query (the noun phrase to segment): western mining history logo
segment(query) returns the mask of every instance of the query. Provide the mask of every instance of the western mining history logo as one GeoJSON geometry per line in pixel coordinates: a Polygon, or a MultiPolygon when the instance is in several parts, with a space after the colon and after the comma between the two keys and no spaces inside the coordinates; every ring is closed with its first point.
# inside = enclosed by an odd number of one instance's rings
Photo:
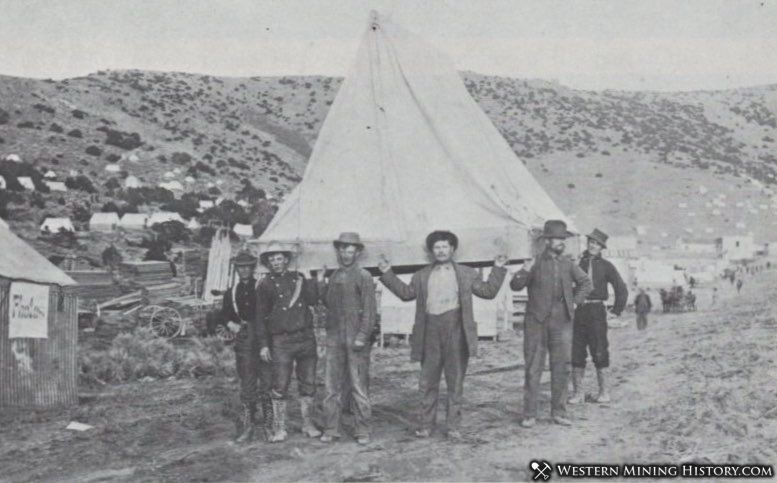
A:
{"type": "Polygon", "coordinates": [[[597,464],[558,463],[554,465],[544,460],[535,460],[530,462],[529,468],[532,472],[532,481],[548,481],[555,475],[560,478],[590,478],[598,479],[617,478],[621,479],[628,478],[774,478],[774,472],[773,465],[697,464],[692,463],[674,464],[625,464],[621,465],[597,464]]]}

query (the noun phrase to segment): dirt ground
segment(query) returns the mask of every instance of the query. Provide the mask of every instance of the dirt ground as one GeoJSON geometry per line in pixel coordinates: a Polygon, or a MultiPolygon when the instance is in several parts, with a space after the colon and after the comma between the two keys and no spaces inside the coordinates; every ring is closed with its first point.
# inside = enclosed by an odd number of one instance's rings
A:
{"type": "MultiPolygon", "coordinates": [[[[539,458],[552,462],[648,463],[652,462],[777,463],[777,324],[773,294],[777,292],[777,273],[767,272],[747,278],[741,296],[727,283],[721,283],[719,304],[692,314],[651,315],[648,331],[638,333],[631,313],[629,326],[610,330],[614,402],[606,406],[591,404],[570,407],[575,426],[566,429],[549,422],[549,373],[545,372],[539,424],[530,430],[521,428],[523,370],[521,334],[504,341],[482,343],[482,358],[472,359],[465,384],[464,441],[453,443],[438,434],[427,440],[414,440],[411,433],[418,381],[418,365],[410,363],[408,347],[373,350],[372,383],[374,435],[372,444],[362,448],[348,437],[331,446],[301,437],[297,404],[292,405],[291,438],[283,444],[255,443],[246,447],[232,444],[237,406],[236,381],[226,378],[167,380],[112,386],[98,392],[84,393],[77,408],[49,412],[4,411],[0,418],[0,481],[292,481],[305,480],[346,481],[441,480],[464,481],[527,481],[529,460],[539,458]],[[84,433],[64,429],[71,420],[95,426],[84,433]]],[[[593,392],[596,380],[590,369],[585,384],[593,392]]]]}

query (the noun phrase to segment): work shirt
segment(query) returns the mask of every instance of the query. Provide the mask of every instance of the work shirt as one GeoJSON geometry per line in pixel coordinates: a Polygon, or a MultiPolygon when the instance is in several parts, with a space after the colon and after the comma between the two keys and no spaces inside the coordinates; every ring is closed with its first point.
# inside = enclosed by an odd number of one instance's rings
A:
{"type": "Polygon", "coordinates": [[[243,322],[253,321],[255,319],[256,307],[256,290],[257,282],[252,276],[251,278],[239,282],[225,293],[223,298],[222,313],[225,320],[234,322],[239,324],[243,322]]]}
{"type": "Polygon", "coordinates": [[[345,341],[351,345],[356,339],[363,343],[367,344],[374,328],[376,320],[376,309],[375,286],[371,274],[354,263],[349,267],[339,267],[329,278],[328,284],[321,284],[321,292],[327,308],[327,337],[345,341]]]}
{"type": "Polygon", "coordinates": [[[317,302],[318,293],[315,282],[305,279],[301,273],[288,271],[281,274],[269,273],[259,284],[257,291],[256,314],[256,327],[258,344],[263,348],[268,347],[270,336],[286,333],[293,333],[305,330],[312,330],[313,322],[313,315],[309,308],[317,302]],[[294,299],[298,281],[301,282],[298,296],[294,299]]]}
{"type": "Polygon", "coordinates": [[[615,299],[612,311],[615,315],[620,315],[626,306],[628,295],[628,289],[614,265],[610,262],[599,255],[593,256],[585,250],[579,264],[580,268],[587,272],[593,284],[593,291],[588,295],[587,300],[594,300],[605,301],[609,299],[608,285],[612,285],[615,293],[615,299]]]}
{"type": "Polygon", "coordinates": [[[428,284],[428,293],[426,307],[427,313],[433,315],[439,315],[454,309],[459,308],[459,296],[458,283],[452,263],[445,263],[441,264],[435,264],[430,274],[428,284]]]}

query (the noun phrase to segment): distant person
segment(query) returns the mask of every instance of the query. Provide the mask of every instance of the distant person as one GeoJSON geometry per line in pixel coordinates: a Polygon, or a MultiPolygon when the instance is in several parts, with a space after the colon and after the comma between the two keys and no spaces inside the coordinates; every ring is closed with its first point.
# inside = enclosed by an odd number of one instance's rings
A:
{"type": "Polygon", "coordinates": [[[536,259],[527,261],[511,280],[510,287],[517,292],[527,287],[528,299],[524,324],[524,358],[525,362],[524,393],[524,415],[521,425],[527,428],[533,427],[536,421],[541,377],[549,354],[551,383],[551,418],[555,424],[567,426],[572,424],[567,415],[568,382],[571,362],[572,338],[572,322],[575,311],[575,304],[582,304],[594,288],[585,272],[576,264],[572,257],[564,255],[565,239],[573,235],[562,220],[547,220],[542,235],[546,248],[536,259]]]}
{"type": "Polygon", "coordinates": [[[478,271],[473,268],[456,263],[453,258],[459,245],[458,237],[450,231],[434,231],[426,237],[426,247],[433,258],[433,262],[415,273],[408,285],[391,270],[390,261],[382,254],[379,269],[383,274],[379,280],[402,301],[416,300],[415,322],[412,330],[411,343],[411,360],[421,362],[420,388],[422,398],[420,427],[414,434],[420,438],[430,437],[436,422],[439,389],[441,374],[445,375],[448,396],[446,416],[447,435],[449,439],[461,439],[460,426],[462,415],[463,384],[470,355],[475,356],[477,352],[477,326],[474,319],[472,295],[492,300],[498,293],[506,275],[505,265],[507,260],[506,255],[497,255],[488,280],[483,282],[478,271]]]}
{"type": "Polygon", "coordinates": [[[645,330],[648,324],[648,315],[652,308],[652,302],[649,296],[645,291],[644,288],[640,288],[639,292],[634,301],[635,311],[637,315],[637,326],[638,330],[645,330]]]}
{"type": "Polygon", "coordinates": [[[710,307],[712,307],[716,306],[717,301],[718,297],[718,291],[717,287],[714,287],[712,293],[710,307]]]}
{"type": "Polygon", "coordinates": [[[736,282],[736,287],[738,294],[741,292],[741,289],[743,285],[743,281],[742,278],[738,278],[736,282]]]}
{"type": "Polygon", "coordinates": [[[593,284],[593,289],[583,303],[577,306],[574,314],[572,348],[572,374],[573,392],[569,399],[569,404],[578,404],[584,401],[583,383],[587,356],[589,352],[597,374],[598,394],[590,399],[594,402],[605,403],[611,401],[608,386],[609,361],[608,322],[608,314],[605,304],[609,297],[608,285],[613,288],[615,297],[610,315],[619,318],[628,301],[628,288],[614,265],[602,256],[602,250],[606,249],[608,235],[596,228],[587,236],[587,249],[583,254],[579,263],[580,268],[587,273],[593,284]]]}

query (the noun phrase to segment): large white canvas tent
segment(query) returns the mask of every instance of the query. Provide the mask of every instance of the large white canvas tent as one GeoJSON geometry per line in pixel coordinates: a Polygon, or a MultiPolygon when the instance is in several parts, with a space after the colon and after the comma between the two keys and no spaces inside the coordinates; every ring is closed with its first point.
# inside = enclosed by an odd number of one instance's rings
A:
{"type": "Polygon", "coordinates": [[[62,230],[73,232],[75,229],[69,217],[49,217],[44,220],[40,227],[40,231],[45,232],[56,233],[62,230]]]}
{"type": "Polygon", "coordinates": [[[89,231],[109,232],[115,230],[119,223],[120,219],[116,212],[99,212],[92,215],[89,222],[89,231]]]}
{"type": "Polygon", "coordinates": [[[570,222],[534,178],[467,91],[458,73],[442,54],[412,34],[374,14],[351,71],[338,92],[317,139],[301,183],[289,195],[258,242],[260,250],[271,241],[294,244],[298,251],[297,265],[301,270],[336,264],[332,243],[341,231],[358,231],[367,246],[361,262],[366,266],[375,266],[382,252],[397,266],[428,263],[423,239],[433,229],[451,229],[461,238],[457,258],[461,262],[489,261],[498,253],[506,253],[512,258],[529,258],[532,252],[531,229],[541,228],[546,219],[559,218],[570,222]]]}

